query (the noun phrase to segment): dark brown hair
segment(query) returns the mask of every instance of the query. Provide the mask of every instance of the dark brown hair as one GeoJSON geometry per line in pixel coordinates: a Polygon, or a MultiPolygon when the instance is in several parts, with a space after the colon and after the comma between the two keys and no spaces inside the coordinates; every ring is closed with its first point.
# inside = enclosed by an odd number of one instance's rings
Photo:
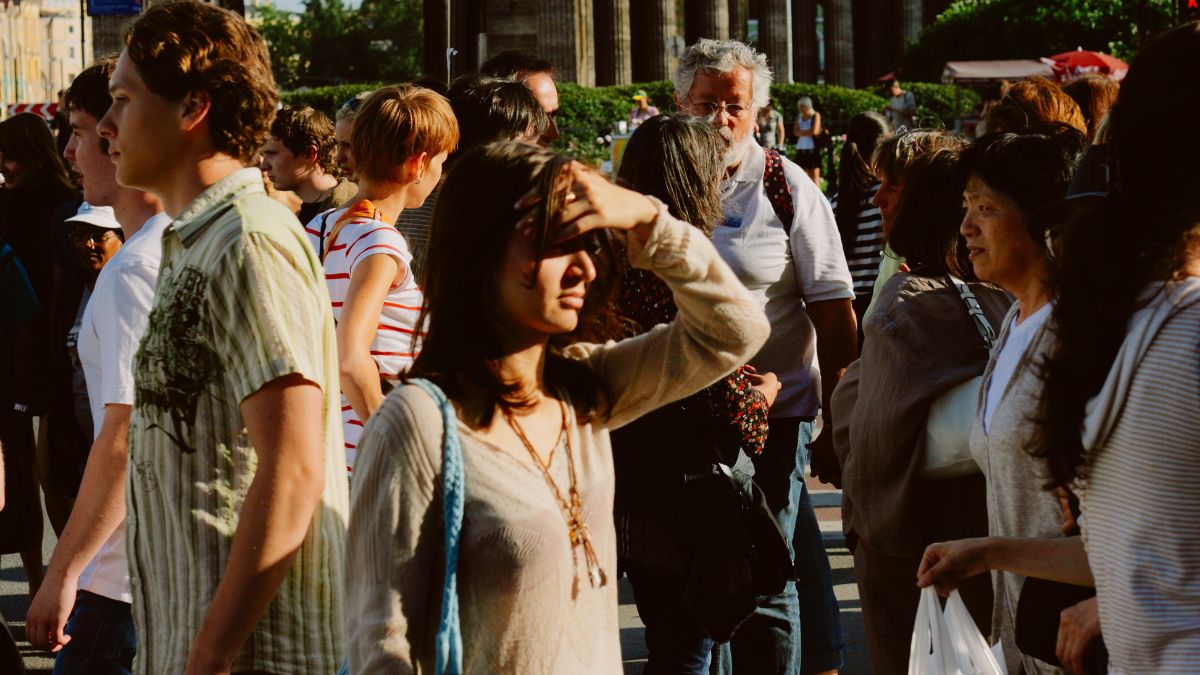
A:
{"type": "Polygon", "coordinates": [[[1009,87],[998,105],[986,113],[984,121],[985,129],[990,133],[1013,131],[1038,124],[1059,122],[1069,125],[1085,135],[1088,129],[1078,105],[1058,85],[1043,77],[1032,77],[1018,81],[1009,87]]]}
{"type": "Polygon", "coordinates": [[[453,150],[459,139],[458,124],[447,100],[436,92],[413,85],[406,84],[374,90],[363,102],[354,117],[351,138],[356,174],[362,178],[378,181],[394,180],[394,171],[410,158],[426,153],[432,156],[453,150]]]}
{"type": "MultiPolygon", "coordinates": [[[[1200,164],[1192,160],[1200,154],[1200,129],[1193,120],[1200,105],[1200,86],[1195,65],[1200,62],[1200,22],[1191,22],[1160,34],[1140,50],[1121,86],[1121,95],[1110,113],[1110,147],[1118,175],[1112,191],[1092,217],[1066,227],[1058,243],[1050,284],[1056,297],[1053,319],[1057,344],[1040,367],[1043,386],[1038,413],[1039,436],[1030,452],[1047,460],[1053,485],[1068,485],[1077,477],[1086,477],[1085,454],[1080,435],[1088,401],[1099,392],[1126,337],[1127,326],[1145,290],[1181,277],[1196,241],[1195,229],[1200,220],[1200,164]],[[1169,142],[1164,144],[1163,130],[1171,130],[1169,142]]],[[[1193,420],[1176,421],[1190,434],[1195,434],[1193,420]]]]}
{"type": "Polygon", "coordinates": [[[485,61],[480,68],[480,72],[490,77],[523,81],[531,74],[538,73],[544,73],[554,76],[555,70],[553,64],[546,60],[519,50],[506,50],[495,54],[485,61]]]}
{"type": "Polygon", "coordinates": [[[315,149],[317,165],[326,173],[336,175],[334,125],[324,113],[306,106],[285,106],[277,112],[271,127],[271,135],[297,156],[307,156],[310,147],[315,149]]]}
{"type": "Polygon", "coordinates": [[[1088,141],[1095,141],[1097,133],[1104,118],[1117,98],[1120,86],[1105,75],[1087,74],[1063,86],[1063,91],[1076,102],[1085,121],[1088,141]]]}
{"type": "Polygon", "coordinates": [[[98,121],[106,114],[112,102],[109,92],[109,82],[117,61],[117,55],[109,55],[98,59],[76,76],[65,93],[65,101],[68,108],[78,110],[86,113],[98,121]]]}
{"type": "Polygon", "coordinates": [[[1040,246],[1045,246],[1044,222],[1034,215],[1039,209],[1064,198],[1087,142],[1082,133],[1062,122],[1028,127],[1013,131],[989,134],[979,138],[962,153],[960,167],[964,184],[971,175],[975,175],[992,189],[1012,199],[1024,213],[1030,238],[1040,246]]]}
{"type": "Polygon", "coordinates": [[[962,194],[964,181],[958,167],[959,150],[951,148],[939,148],[920,155],[908,168],[896,218],[888,236],[888,244],[895,253],[904,258],[915,274],[926,276],[942,276],[948,274],[970,281],[975,279],[964,240],[959,231],[963,219],[962,194]]]}
{"type": "Polygon", "coordinates": [[[173,101],[181,100],[191,92],[205,92],[211,100],[208,123],[213,148],[250,165],[266,140],[278,100],[265,43],[259,33],[234,12],[195,0],[168,0],[151,6],[133,23],[126,42],[126,53],[151,92],[173,101]]]}
{"type": "Polygon", "coordinates": [[[62,158],[59,154],[52,135],[45,121],[38,115],[31,113],[20,113],[0,122],[0,154],[6,158],[20,162],[26,170],[36,174],[35,183],[42,184],[47,182],[56,183],[66,190],[75,191],[62,158]]]}
{"type": "Polygon", "coordinates": [[[854,239],[858,233],[858,222],[863,200],[867,195],[872,184],[878,182],[870,164],[878,144],[892,133],[891,123],[881,114],[872,110],[858,114],[852,118],[847,128],[846,141],[843,146],[840,157],[837,199],[835,218],[841,236],[844,252],[852,251],[854,239]]]}
{"type": "MultiPolygon", "coordinates": [[[[502,378],[499,369],[509,328],[500,312],[497,280],[518,221],[527,213],[514,210],[514,204],[534,188],[543,199],[533,208],[536,218],[534,229],[535,278],[542,259],[547,258],[559,226],[557,215],[570,186],[560,178],[570,160],[552,151],[526,143],[507,141],[478,146],[458,160],[447,176],[436,205],[422,284],[425,297],[420,322],[428,331],[409,376],[427,378],[437,383],[456,402],[478,400],[484,404],[473,424],[488,425],[496,407],[520,408],[533,404],[530,394],[502,378]]],[[[586,421],[594,414],[607,414],[608,394],[590,367],[564,356],[561,350],[579,339],[606,311],[612,296],[615,252],[608,237],[597,237],[591,250],[597,265],[597,279],[589,286],[579,328],[573,333],[551,337],[545,359],[544,379],[548,387],[566,392],[580,420],[586,421]]]]}
{"type": "Polygon", "coordinates": [[[723,157],[726,144],[714,127],[706,120],[681,113],[659,115],[642,123],[628,141],[618,169],[618,179],[630,188],[662,200],[674,216],[699,228],[708,236],[723,216],[719,184],[725,172],[723,157]]]}
{"type": "Polygon", "coordinates": [[[522,137],[539,138],[549,128],[550,120],[527,85],[511,81],[485,78],[475,74],[459,77],[451,84],[448,97],[461,133],[457,153],[463,153],[476,146],[499,140],[516,140],[522,137]]]}

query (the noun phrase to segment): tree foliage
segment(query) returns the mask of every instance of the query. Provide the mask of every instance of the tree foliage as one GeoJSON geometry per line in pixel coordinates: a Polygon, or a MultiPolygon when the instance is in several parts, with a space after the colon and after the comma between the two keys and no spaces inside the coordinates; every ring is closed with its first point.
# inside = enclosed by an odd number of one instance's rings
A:
{"type": "Polygon", "coordinates": [[[268,6],[258,8],[259,28],[269,46],[274,74],[281,87],[326,85],[350,82],[396,81],[411,80],[420,75],[422,39],[422,5],[420,0],[363,0],[359,6],[353,8],[342,0],[306,0],[304,12],[293,14],[268,6]]]}
{"type": "MultiPolygon", "coordinates": [[[[1109,53],[1126,60],[1131,57],[1140,39],[1134,8],[1136,3],[1124,0],[968,0],[956,0],[909,46],[904,59],[903,75],[909,80],[938,81],[946,61],[963,60],[1023,59],[1044,57],[1078,48],[1109,53]]],[[[1146,0],[1146,17],[1141,27],[1151,35],[1170,25],[1172,12],[1171,0],[1146,0]]]]}

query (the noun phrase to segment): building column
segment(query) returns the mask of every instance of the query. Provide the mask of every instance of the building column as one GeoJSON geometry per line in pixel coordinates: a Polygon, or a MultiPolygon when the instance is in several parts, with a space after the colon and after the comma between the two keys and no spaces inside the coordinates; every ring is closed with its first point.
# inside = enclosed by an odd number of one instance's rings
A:
{"type": "Polygon", "coordinates": [[[817,0],[791,0],[792,12],[792,39],[793,77],[795,82],[817,82],[820,66],[816,28],[817,0]]]}
{"type": "Polygon", "coordinates": [[[555,65],[558,79],[588,86],[595,85],[595,45],[593,37],[593,0],[539,0],[538,25],[538,40],[540,56],[555,65]]]}
{"type": "Polygon", "coordinates": [[[826,72],[825,83],[847,87],[854,87],[854,38],[851,0],[824,0],[824,17],[826,56],[825,60],[826,72]]]}
{"type": "Polygon", "coordinates": [[[632,82],[631,34],[630,17],[630,0],[594,0],[596,86],[604,86],[628,84],[632,82]]]}
{"type": "Polygon", "coordinates": [[[632,36],[631,54],[632,60],[632,77],[635,82],[643,82],[672,79],[678,60],[671,52],[669,43],[677,34],[675,4],[674,0],[638,0],[630,4],[631,12],[630,16],[632,36]]]}
{"type": "Polygon", "coordinates": [[[790,83],[792,79],[790,0],[762,0],[758,3],[759,17],[759,50],[768,56],[768,64],[772,70],[774,83],[790,83]]]}
{"type": "Polygon", "coordinates": [[[424,0],[423,6],[424,68],[426,76],[449,83],[450,75],[447,65],[446,50],[450,47],[449,4],[450,0],[424,0]]]}
{"type": "Polygon", "coordinates": [[[729,35],[731,39],[746,42],[747,0],[728,0],[728,9],[729,35]]]}
{"type": "Polygon", "coordinates": [[[919,36],[923,27],[923,0],[902,0],[901,7],[901,20],[900,24],[902,41],[905,49],[909,41],[915,41],[919,36]]]}
{"type": "Polygon", "coordinates": [[[728,0],[693,0],[685,4],[685,38],[688,45],[693,44],[701,38],[707,38],[723,40],[730,38],[730,16],[728,0]]]}

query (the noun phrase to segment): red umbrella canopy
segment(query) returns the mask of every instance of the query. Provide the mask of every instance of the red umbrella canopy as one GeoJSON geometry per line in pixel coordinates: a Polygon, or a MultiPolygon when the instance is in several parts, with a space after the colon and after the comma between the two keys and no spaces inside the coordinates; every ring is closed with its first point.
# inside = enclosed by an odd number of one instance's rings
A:
{"type": "Polygon", "coordinates": [[[1078,49],[1053,56],[1046,60],[1051,62],[1060,80],[1069,80],[1088,73],[1095,73],[1108,75],[1113,81],[1121,81],[1128,70],[1128,65],[1123,61],[1108,54],[1086,50],[1078,49]]]}

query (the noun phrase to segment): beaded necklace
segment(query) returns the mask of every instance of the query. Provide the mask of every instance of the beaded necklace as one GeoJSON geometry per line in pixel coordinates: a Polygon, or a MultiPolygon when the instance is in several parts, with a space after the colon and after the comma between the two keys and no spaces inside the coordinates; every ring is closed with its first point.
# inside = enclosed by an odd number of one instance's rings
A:
{"type": "Polygon", "coordinates": [[[501,407],[507,422],[521,441],[542,473],[566,521],[573,558],[573,565],[576,571],[572,592],[573,598],[578,596],[579,588],[578,565],[578,548],[582,547],[584,552],[589,581],[593,588],[603,587],[607,584],[607,579],[592,545],[586,524],[583,518],[581,499],[578,492],[575,466],[568,428],[565,404],[559,401],[562,418],[560,434],[565,443],[569,475],[568,499],[564,498],[561,491],[549,472],[549,463],[553,461],[553,450],[549,462],[543,462],[510,410],[505,407],[501,407]]]}

